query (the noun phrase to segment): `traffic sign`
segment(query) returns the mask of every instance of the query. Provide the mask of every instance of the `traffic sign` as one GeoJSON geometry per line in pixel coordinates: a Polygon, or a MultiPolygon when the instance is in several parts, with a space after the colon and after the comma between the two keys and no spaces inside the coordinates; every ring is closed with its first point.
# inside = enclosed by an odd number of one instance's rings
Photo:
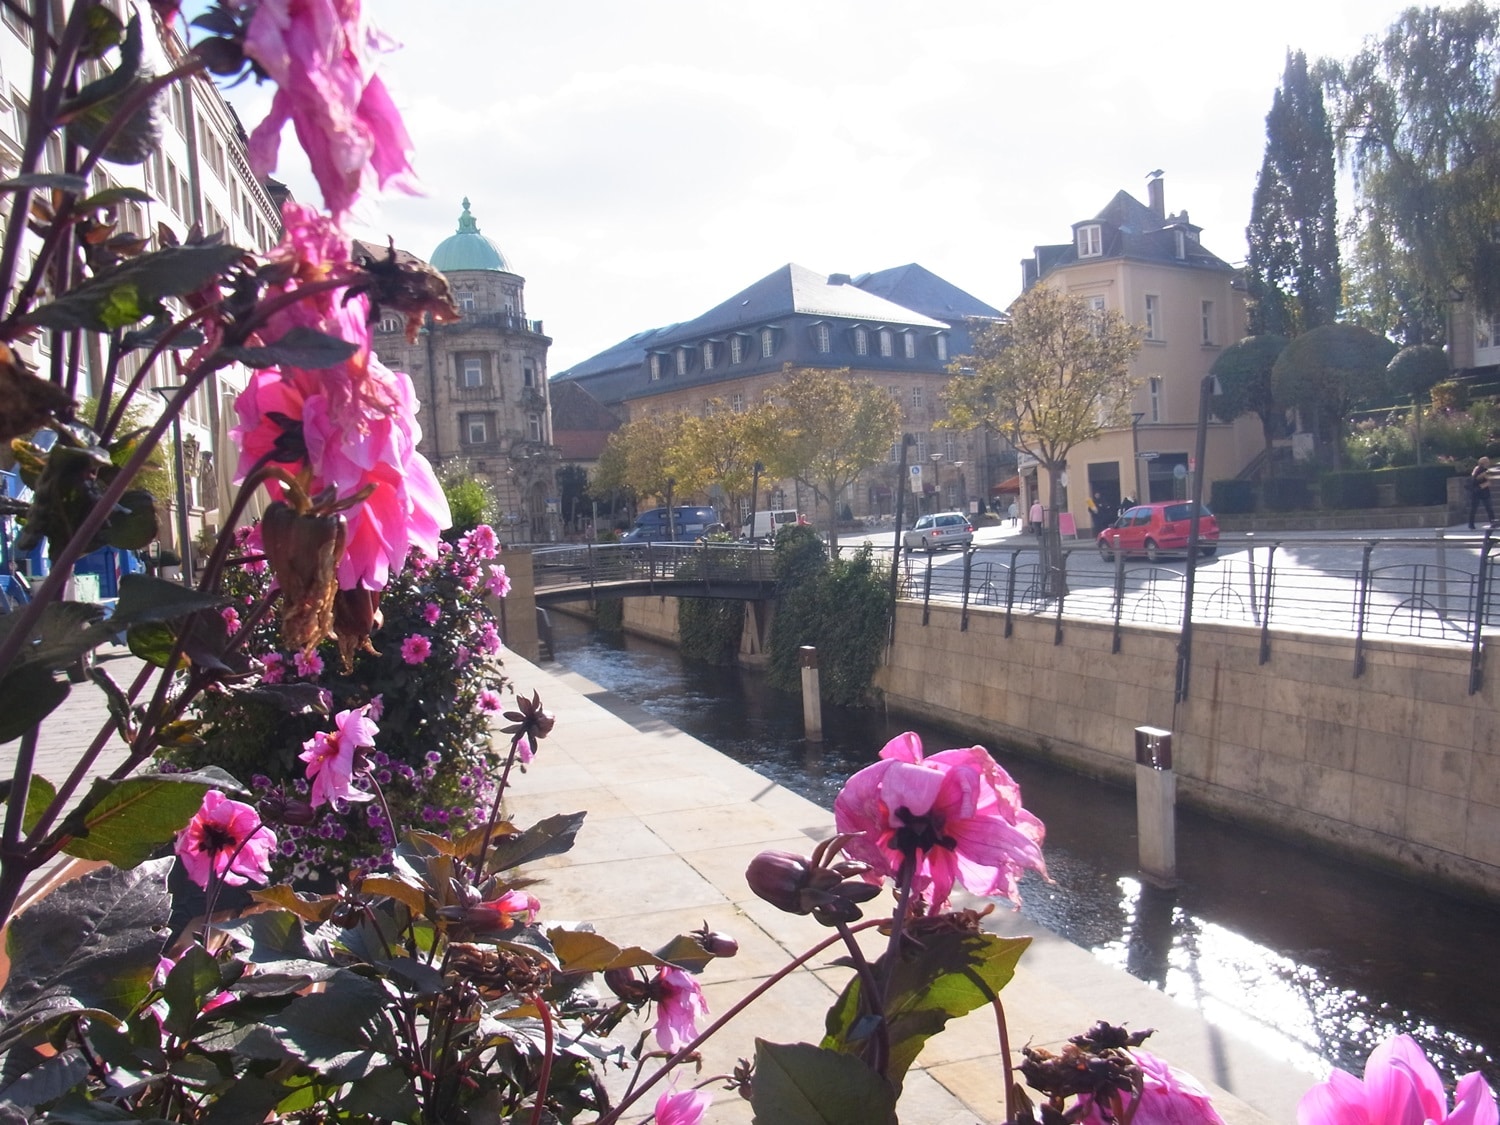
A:
{"type": "Polygon", "coordinates": [[[1136,454],[1138,459],[1146,461],[1153,461],[1159,458],[1160,454],[1156,451],[1141,451],[1136,454]]]}

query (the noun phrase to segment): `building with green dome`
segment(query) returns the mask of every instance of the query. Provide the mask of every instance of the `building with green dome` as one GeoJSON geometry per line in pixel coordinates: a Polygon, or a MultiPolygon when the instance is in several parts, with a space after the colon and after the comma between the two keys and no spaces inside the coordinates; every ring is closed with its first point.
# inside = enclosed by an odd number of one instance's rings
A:
{"type": "MultiPolygon", "coordinates": [[[[524,278],[515,272],[499,246],[482,232],[465,197],[456,231],[433,250],[427,262],[446,276],[462,316],[456,323],[424,327],[413,342],[406,339],[404,319],[386,312],[376,327],[375,347],[386,364],[409,372],[421,401],[422,449],[442,478],[463,475],[484,478],[494,487],[501,509],[502,535],[513,542],[545,542],[554,538],[558,523],[556,507],[559,454],[553,440],[546,366],[549,343],[541,321],[527,318],[524,278]]],[[[383,249],[366,247],[371,256],[383,256],[383,249]]]]}

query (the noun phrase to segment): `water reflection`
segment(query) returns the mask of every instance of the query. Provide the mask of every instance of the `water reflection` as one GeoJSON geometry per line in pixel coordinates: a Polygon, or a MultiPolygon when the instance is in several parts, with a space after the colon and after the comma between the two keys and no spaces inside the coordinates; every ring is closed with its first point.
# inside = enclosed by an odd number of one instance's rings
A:
{"type": "MultiPolygon", "coordinates": [[[[1415,1036],[1448,1079],[1478,1069],[1500,1088],[1500,958],[1500,911],[1455,900],[1182,810],[1177,826],[1180,887],[1164,891],[1137,878],[1134,794],[1037,762],[996,753],[1021,786],[1026,804],[1047,826],[1046,857],[1052,884],[1029,875],[1022,885],[1024,914],[1287,1060],[1319,1072],[1334,1064],[1358,1074],[1372,1046],[1396,1030],[1415,1036]]],[[[917,730],[929,751],[960,744],[956,736],[930,724],[871,710],[826,709],[824,743],[802,739],[800,700],[771,690],[753,673],[684,664],[673,649],[643,641],[600,637],[560,614],[554,618],[560,662],[828,809],[846,776],[872,761],[885,741],[904,730],[917,730]]]]}

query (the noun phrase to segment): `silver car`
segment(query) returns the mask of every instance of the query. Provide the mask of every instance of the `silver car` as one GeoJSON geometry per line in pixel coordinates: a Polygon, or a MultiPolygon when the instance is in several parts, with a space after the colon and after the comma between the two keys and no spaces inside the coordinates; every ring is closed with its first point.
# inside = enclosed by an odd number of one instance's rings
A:
{"type": "Polygon", "coordinates": [[[973,528],[967,516],[958,512],[922,515],[910,531],[903,533],[903,545],[907,551],[918,550],[933,551],[950,547],[966,548],[973,542],[973,528]]]}

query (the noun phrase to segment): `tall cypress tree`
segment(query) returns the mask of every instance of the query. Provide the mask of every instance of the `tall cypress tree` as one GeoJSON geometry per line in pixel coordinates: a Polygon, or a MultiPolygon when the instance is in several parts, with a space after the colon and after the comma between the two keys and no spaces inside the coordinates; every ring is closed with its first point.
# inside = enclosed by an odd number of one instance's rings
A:
{"type": "Polygon", "coordinates": [[[1288,53],[1283,79],[1267,117],[1267,146],[1256,186],[1250,222],[1247,228],[1251,335],[1271,334],[1289,337],[1335,320],[1340,306],[1341,281],[1336,220],[1335,169],[1333,142],[1319,84],[1310,78],[1304,53],[1288,53]]]}

